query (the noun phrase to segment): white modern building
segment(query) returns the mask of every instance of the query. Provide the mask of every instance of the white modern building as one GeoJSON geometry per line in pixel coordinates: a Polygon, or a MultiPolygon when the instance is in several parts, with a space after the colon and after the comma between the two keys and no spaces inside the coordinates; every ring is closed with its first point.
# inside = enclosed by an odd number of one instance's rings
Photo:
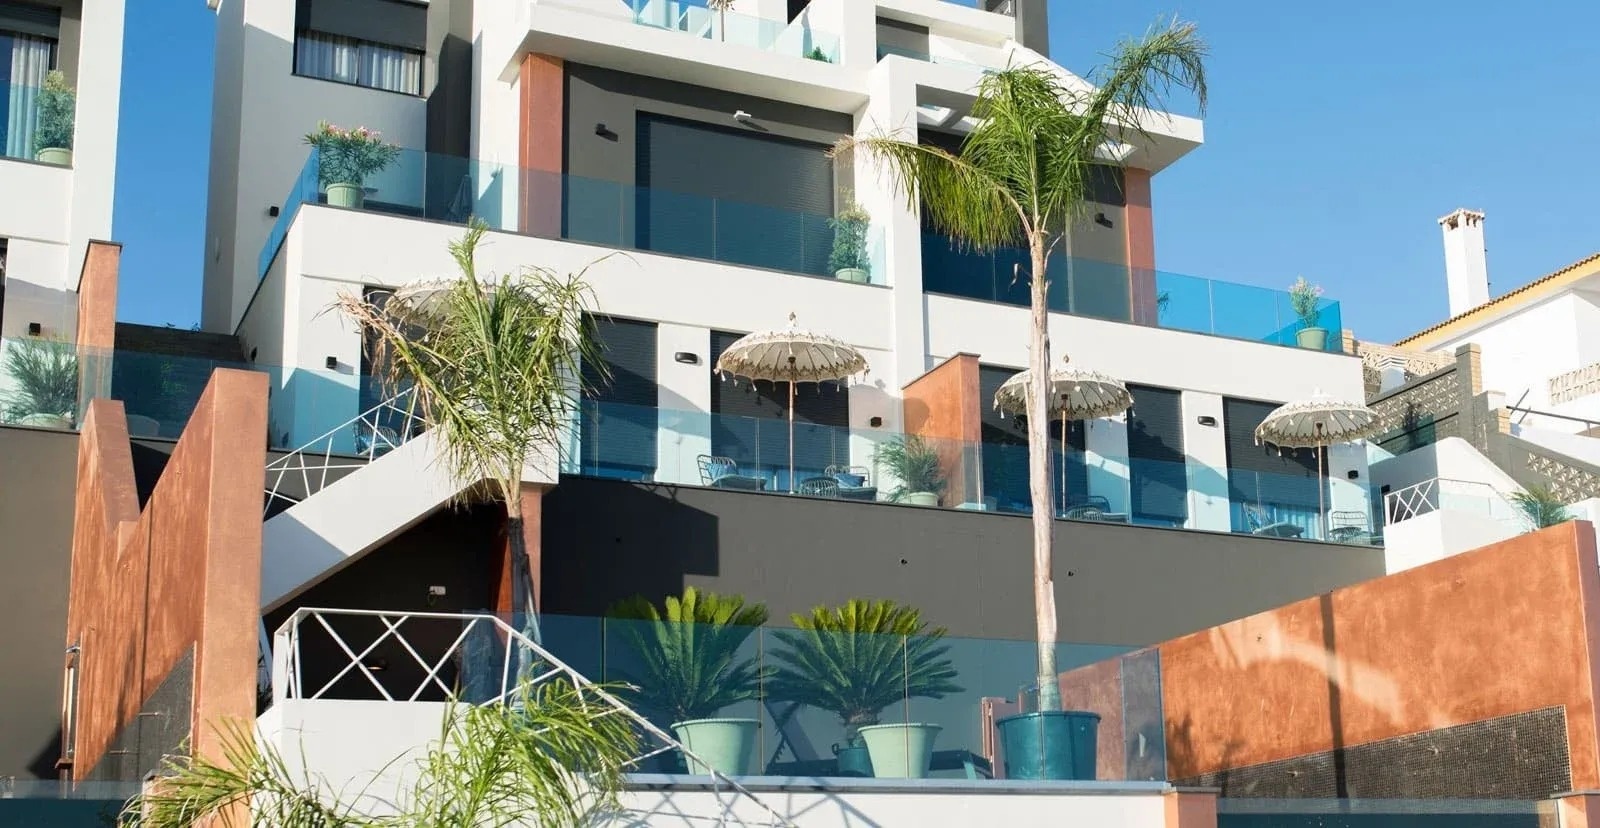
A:
{"type": "Polygon", "coordinates": [[[1485,215],[1478,211],[1458,210],[1440,219],[1445,245],[1446,276],[1449,294],[1449,318],[1395,343],[1398,347],[1449,355],[1466,343],[1482,347],[1483,387],[1503,394],[1519,426],[1569,433],[1599,433],[1600,423],[1600,290],[1600,255],[1592,255],[1491,299],[1484,241],[1485,215]]]}
{"type": "Polygon", "coordinates": [[[0,195],[0,310],[0,336],[9,339],[34,336],[71,341],[77,330],[77,290],[89,241],[111,238],[122,64],[124,1],[118,0],[5,0],[0,3],[0,195]],[[65,120],[40,108],[58,94],[44,89],[54,70],[75,93],[76,103],[65,120]]]}
{"type": "MultiPolygon", "coordinates": [[[[1002,4],[912,0],[784,2],[743,0],[725,15],[667,0],[533,0],[521,3],[389,0],[221,0],[204,326],[238,336],[250,360],[279,372],[273,403],[273,445],[288,450],[341,427],[382,398],[368,380],[362,333],[328,309],[336,297],[453,273],[447,247],[471,215],[492,226],[478,266],[494,273],[532,264],[571,272],[589,265],[613,382],[592,394],[567,472],[688,484],[709,483],[701,458],[725,456],[779,490],[789,486],[781,390],[724,384],[711,371],[721,350],[744,332],[797,324],[848,341],[868,357],[866,381],[799,394],[796,477],[832,466],[864,467],[881,497],[893,486],[873,469],[874,446],[904,431],[972,443],[942,506],[1018,512],[1027,505],[1022,431],[988,404],[997,385],[1026,364],[1026,290],[1011,281],[1016,252],[963,253],[925,228],[882,173],[862,159],[834,160],[827,151],[841,138],[887,132],[954,147],[971,127],[974,91],[985,69],[1033,63],[1083,83],[1048,60],[1042,0],[1002,4]],[[321,121],[376,129],[403,148],[399,161],[364,181],[362,208],[329,207],[302,137],[321,121]],[[939,366],[974,355],[979,364],[977,386],[944,403],[981,428],[930,435],[905,390],[939,366]],[[835,277],[830,218],[854,201],[871,216],[866,283],[835,277]]],[[[1285,456],[1254,444],[1252,429],[1275,405],[1319,392],[1354,400],[1363,395],[1360,361],[1338,352],[1292,348],[1300,322],[1282,292],[1159,272],[1155,264],[1151,179],[1203,141],[1202,123],[1191,117],[1146,113],[1147,137],[1111,148],[1093,216],[1073,231],[1074,260],[1055,277],[1052,341],[1059,354],[1130,383],[1137,403],[1128,417],[1073,426],[1066,440],[1068,503],[1090,503],[1119,520],[1163,526],[1322,537],[1319,508],[1373,528],[1362,450],[1336,446],[1327,458],[1325,504],[1320,508],[1313,455],[1285,456]]],[[[1338,331],[1336,303],[1319,324],[1338,331]]]]}

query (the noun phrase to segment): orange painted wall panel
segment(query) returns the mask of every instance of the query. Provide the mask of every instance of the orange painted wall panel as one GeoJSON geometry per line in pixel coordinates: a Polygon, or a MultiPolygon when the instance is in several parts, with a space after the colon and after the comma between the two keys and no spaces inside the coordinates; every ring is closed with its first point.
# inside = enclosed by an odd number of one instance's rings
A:
{"type": "Polygon", "coordinates": [[[981,437],[979,374],[978,356],[971,354],[958,354],[904,386],[903,393],[905,432],[928,439],[937,449],[947,486],[941,505],[949,506],[976,500],[978,459],[973,453],[981,437]]]}

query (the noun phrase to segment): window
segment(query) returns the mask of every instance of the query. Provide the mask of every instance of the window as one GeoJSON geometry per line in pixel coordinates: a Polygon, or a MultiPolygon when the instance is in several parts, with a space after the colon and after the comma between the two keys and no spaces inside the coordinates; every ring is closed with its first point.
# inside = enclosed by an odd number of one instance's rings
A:
{"type": "Polygon", "coordinates": [[[298,75],[413,95],[421,95],[422,52],[409,49],[304,29],[297,34],[294,72],[298,75]]]}
{"type": "Polygon", "coordinates": [[[32,159],[38,148],[33,145],[37,121],[36,104],[39,92],[49,71],[57,68],[60,10],[21,3],[0,7],[0,156],[32,159]]]}

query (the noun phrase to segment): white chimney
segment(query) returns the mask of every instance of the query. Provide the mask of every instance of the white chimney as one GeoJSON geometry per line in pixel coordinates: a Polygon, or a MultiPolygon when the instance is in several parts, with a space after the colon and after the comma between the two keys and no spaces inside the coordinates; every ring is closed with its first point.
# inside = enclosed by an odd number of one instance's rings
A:
{"type": "Polygon", "coordinates": [[[1465,209],[1458,209],[1439,220],[1443,235],[1449,308],[1449,315],[1455,317],[1489,301],[1488,281],[1483,226],[1484,212],[1465,209]]]}

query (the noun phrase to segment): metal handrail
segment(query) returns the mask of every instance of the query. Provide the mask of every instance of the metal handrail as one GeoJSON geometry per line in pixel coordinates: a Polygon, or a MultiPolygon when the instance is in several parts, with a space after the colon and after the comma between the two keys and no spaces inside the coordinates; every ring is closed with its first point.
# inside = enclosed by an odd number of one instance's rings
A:
{"type": "Polygon", "coordinates": [[[1384,519],[1386,527],[1444,509],[1442,501],[1446,486],[1465,488],[1491,502],[1489,518],[1509,520],[1522,532],[1532,528],[1525,514],[1503,493],[1491,485],[1484,482],[1435,477],[1386,494],[1384,500],[1384,519]],[[1509,515],[1503,516],[1494,514],[1493,503],[1498,503],[1505,507],[1509,515]]]}
{"type": "MultiPolygon", "coordinates": [[[[1581,423],[1591,427],[1600,427],[1600,421],[1540,410],[1513,405],[1507,406],[1507,410],[1521,413],[1525,415],[1529,414],[1566,420],[1581,423]]],[[[1518,420],[1519,425],[1525,417],[1518,420]]]]}
{"type": "Polygon", "coordinates": [[[284,482],[298,472],[303,489],[302,499],[312,496],[330,484],[330,472],[360,468],[422,433],[425,424],[412,405],[412,388],[406,390],[362,412],[287,454],[268,463],[266,467],[267,487],[263,515],[268,514],[276,501],[298,502],[282,492],[284,482]],[[348,437],[353,430],[355,452],[335,452],[334,448],[340,439],[348,437]],[[392,415],[398,417],[398,431],[393,426],[392,415]]]}
{"type": "MultiPolygon", "coordinates": [[[[386,701],[414,701],[432,686],[442,689],[448,699],[455,697],[438,672],[456,656],[475,631],[487,634],[504,643],[500,692],[480,706],[513,702],[525,688],[558,678],[570,682],[581,697],[586,693],[658,741],[659,746],[631,759],[623,767],[636,766],[650,758],[675,750],[707,771],[714,794],[725,789],[754,803],[770,817],[765,826],[793,826],[779,812],[728,776],[711,767],[704,759],[633,709],[531,640],[521,631],[494,614],[477,613],[396,612],[354,609],[299,608],[275,631],[272,655],[272,696],[274,705],[289,699],[322,699],[345,675],[362,674],[386,701]],[[301,624],[314,619],[350,661],[322,686],[306,694],[301,650],[301,624]],[[416,689],[403,699],[397,699],[363,661],[383,642],[393,639],[426,673],[416,689]],[[437,659],[426,658],[405,639],[400,627],[416,618],[461,623],[462,631],[437,659]],[[358,652],[326,619],[330,617],[375,617],[383,626],[383,632],[358,652]],[[513,675],[513,664],[520,662],[520,675],[513,675]]],[[[727,825],[730,816],[744,825],[728,803],[718,825],[727,825]]]]}

